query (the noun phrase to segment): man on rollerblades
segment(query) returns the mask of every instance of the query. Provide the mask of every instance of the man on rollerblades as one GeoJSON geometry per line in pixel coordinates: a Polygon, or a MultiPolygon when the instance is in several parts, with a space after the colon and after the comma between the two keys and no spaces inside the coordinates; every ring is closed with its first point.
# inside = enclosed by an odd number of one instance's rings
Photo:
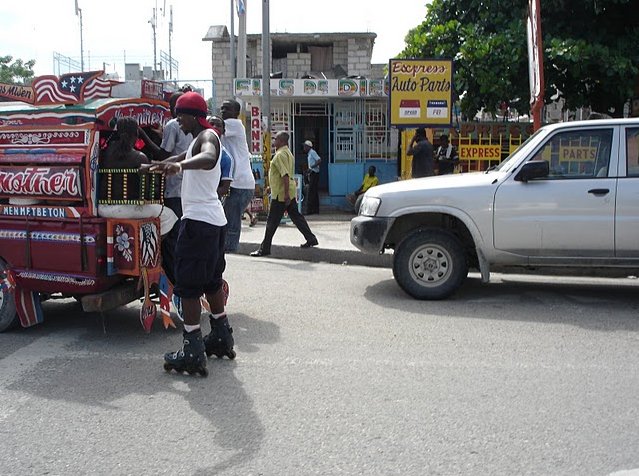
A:
{"type": "Polygon", "coordinates": [[[186,152],[161,162],[152,163],[151,170],[160,170],[169,175],[182,172],[183,178],[181,195],[183,214],[180,224],[175,252],[176,257],[174,293],[181,298],[184,321],[183,346],[180,350],[165,354],[165,369],[207,376],[206,357],[214,354],[219,357],[226,356],[234,358],[232,331],[224,310],[223,272],[225,268],[224,248],[226,218],[216,190],[221,176],[219,159],[221,148],[219,138],[206,120],[207,108],[205,100],[196,92],[189,92],[179,97],[176,106],[177,119],[184,133],[190,133],[195,137],[186,152]],[[201,309],[200,297],[204,294],[210,306],[211,333],[203,339],[200,324],[201,309]]]}

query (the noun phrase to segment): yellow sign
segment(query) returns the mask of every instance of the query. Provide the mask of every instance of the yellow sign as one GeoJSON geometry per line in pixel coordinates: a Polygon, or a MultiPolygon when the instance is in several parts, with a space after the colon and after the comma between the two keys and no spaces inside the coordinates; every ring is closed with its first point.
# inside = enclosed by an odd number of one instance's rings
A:
{"type": "Polygon", "coordinates": [[[596,161],[597,155],[597,147],[579,146],[559,146],[559,161],[579,161],[592,162],[596,161]]]}
{"type": "Polygon", "coordinates": [[[432,126],[450,126],[452,122],[452,93],[453,89],[452,80],[453,69],[452,60],[442,60],[390,59],[389,66],[390,126],[397,126],[425,127],[432,126]]]}
{"type": "Polygon", "coordinates": [[[459,146],[459,160],[501,160],[501,145],[483,145],[461,144],[459,146]]]}

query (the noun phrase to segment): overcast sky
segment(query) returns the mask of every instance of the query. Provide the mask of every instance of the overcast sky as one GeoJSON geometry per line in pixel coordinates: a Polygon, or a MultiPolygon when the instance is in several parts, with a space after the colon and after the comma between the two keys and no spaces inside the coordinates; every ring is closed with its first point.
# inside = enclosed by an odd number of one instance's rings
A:
{"type": "MultiPolygon", "coordinates": [[[[230,29],[230,0],[77,0],[82,13],[83,27],[83,43],[85,70],[99,70],[104,66],[108,72],[118,71],[122,77],[125,62],[152,66],[154,50],[153,29],[149,21],[153,15],[153,9],[157,7],[156,54],[159,63],[160,49],[168,53],[168,27],[170,6],[173,6],[173,33],[170,53],[179,63],[179,78],[185,80],[209,79],[211,75],[210,43],[202,41],[210,25],[225,25],[230,29]]],[[[374,2],[367,0],[270,0],[270,29],[271,33],[332,32],[373,32],[377,34],[372,59],[374,63],[384,63],[404,49],[404,38],[407,32],[423,21],[429,0],[397,0],[393,2],[374,2]],[[381,5],[392,5],[385,9],[381,5]]],[[[80,61],[80,22],[75,13],[75,0],[30,0],[4,1],[0,1],[0,56],[8,55],[25,60],[36,59],[35,71],[37,75],[54,74],[53,57],[54,52],[80,61]]],[[[247,0],[247,33],[261,34],[263,1],[247,0]]],[[[238,23],[236,16],[235,29],[237,35],[238,23]]]]}

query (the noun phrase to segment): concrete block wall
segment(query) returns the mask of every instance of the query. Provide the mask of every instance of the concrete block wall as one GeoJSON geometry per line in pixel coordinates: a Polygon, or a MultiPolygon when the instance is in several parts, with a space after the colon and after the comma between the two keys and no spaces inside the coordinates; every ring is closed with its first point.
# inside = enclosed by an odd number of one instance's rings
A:
{"type": "Polygon", "coordinates": [[[309,73],[311,70],[311,53],[287,53],[287,77],[292,78],[299,78],[303,75],[309,73]]]}
{"type": "Polygon", "coordinates": [[[361,75],[366,77],[370,77],[370,63],[372,55],[372,45],[364,39],[348,39],[348,75],[361,75]]]}
{"type": "Polygon", "coordinates": [[[231,63],[230,58],[230,42],[212,42],[212,77],[215,82],[215,99],[214,103],[215,113],[217,113],[223,101],[233,96],[232,83],[231,63]]]}
{"type": "Polygon", "coordinates": [[[333,61],[334,65],[342,65],[343,68],[347,70],[348,68],[348,40],[340,40],[333,43],[333,61]]]}

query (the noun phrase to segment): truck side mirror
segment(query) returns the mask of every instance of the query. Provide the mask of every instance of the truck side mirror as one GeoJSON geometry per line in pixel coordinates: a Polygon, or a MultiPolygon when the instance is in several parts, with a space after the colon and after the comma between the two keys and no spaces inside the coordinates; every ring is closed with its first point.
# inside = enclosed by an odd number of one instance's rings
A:
{"type": "Polygon", "coordinates": [[[516,181],[528,182],[530,179],[546,177],[549,175],[549,165],[548,161],[544,160],[533,160],[525,163],[515,177],[516,181]]]}

